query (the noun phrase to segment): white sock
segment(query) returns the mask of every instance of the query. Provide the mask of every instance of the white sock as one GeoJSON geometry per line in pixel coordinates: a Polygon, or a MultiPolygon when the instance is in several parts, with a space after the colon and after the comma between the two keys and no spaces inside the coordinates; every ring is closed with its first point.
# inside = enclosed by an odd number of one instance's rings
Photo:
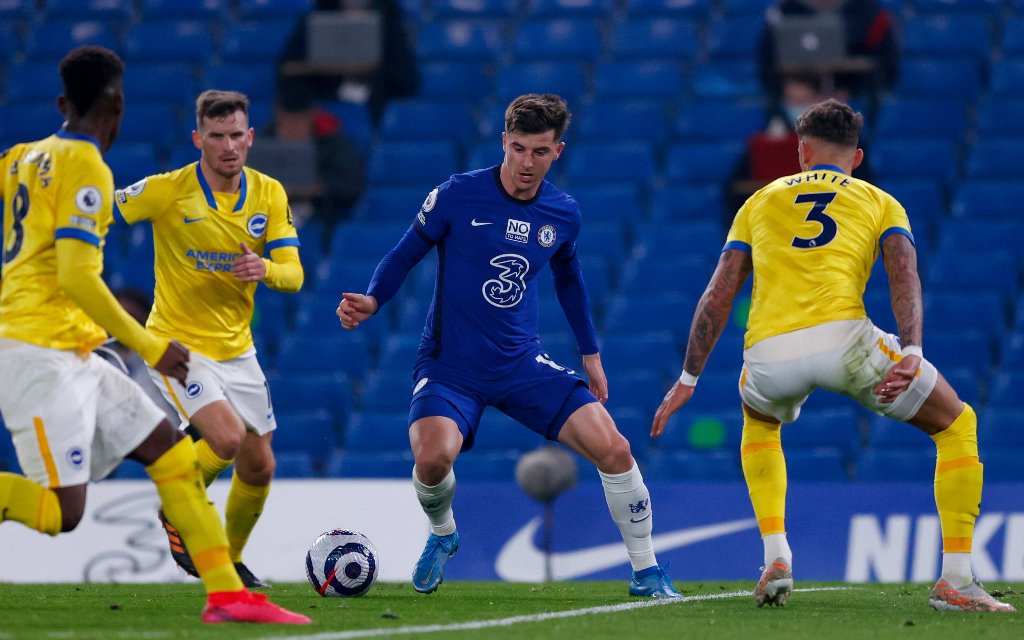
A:
{"type": "Polygon", "coordinates": [[[414,467],[412,475],[413,484],[422,509],[429,519],[431,532],[439,536],[449,535],[457,531],[451,506],[456,484],[454,471],[450,470],[447,476],[437,485],[429,486],[422,483],[418,478],[414,467]]]}
{"type": "Polygon", "coordinates": [[[952,553],[945,551],[942,555],[942,566],[941,577],[951,584],[954,587],[958,588],[963,587],[971,583],[973,579],[973,574],[971,566],[971,554],[963,552],[952,553]]]}
{"type": "Polygon", "coordinates": [[[769,534],[763,537],[764,553],[764,566],[769,567],[778,558],[782,558],[792,569],[792,553],[785,533],[776,533],[774,534],[769,534]]]}
{"type": "Polygon", "coordinates": [[[613,520],[620,530],[634,571],[638,571],[657,565],[652,538],[652,510],[649,493],[635,461],[632,469],[622,474],[607,474],[599,471],[607,503],[613,520]]]}

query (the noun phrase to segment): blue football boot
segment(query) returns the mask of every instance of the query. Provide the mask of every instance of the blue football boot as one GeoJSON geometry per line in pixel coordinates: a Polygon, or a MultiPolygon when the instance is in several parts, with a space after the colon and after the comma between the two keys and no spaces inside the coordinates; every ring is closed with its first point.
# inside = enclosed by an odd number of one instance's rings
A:
{"type": "Polygon", "coordinates": [[[675,589],[667,573],[658,564],[640,571],[634,571],[629,588],[629,595],[639,597],[664,598],[681,598],[681,594],[675,589]]]}
{"type": "Polygon", "coordinates": [[[412,580],[414,589],[418,592],[428,594],[434,592],[443,581],[443,571],[448,558],[455,554],[459,546],[459,537],[457,531],[447,536],[438,536],[432,533],[428,537],[425,547],[415,567],[412,580]]]}

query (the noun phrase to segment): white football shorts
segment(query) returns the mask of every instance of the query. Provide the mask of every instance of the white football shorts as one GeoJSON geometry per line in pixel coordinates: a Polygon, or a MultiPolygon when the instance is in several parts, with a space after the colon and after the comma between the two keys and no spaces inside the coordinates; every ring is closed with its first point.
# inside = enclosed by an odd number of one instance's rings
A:
{"type": "Polygon", "coordinates": [[[912,418],[924,403],[936,384],[938,373],[933,364],[923,358],[918,376],[905,391],[891,404],[882,403],[873,390],[882,380],[888,371],[901,358],[898,338],[879,329],[868,319],[830,322],[764,339],[744,351],[744,367],[740,379],[740,394],[744,403],[760,413],[772,416],[784,423],[796,420],[803,404],[814,389],[819,388],[847,395],[877,413],[902,421],[912,418]]]}
{"type": "Polygon", "coordinates": [[[0,337],[0,411],[12,436],[19,463],[28,478],[50,488],[74,486],[102,479],[111,472],[150,435],[165,415],[136,383],[116,367],[95,354],[81,355],[75,351],[48,348],[0,337]]]}
{"type": "Polygon", "coordinates": [[[240,417],[248,430],[262,436],[276,429],[276,419],[273,411],[268,383],[256,357],[255,349],[250,349],[238,357],[221,361],[214,360],[195,351],[190,351],[189,372],[186,385],[164,376],[150,367],[149,373],[166,400],[177,410],[183,428],[188,425],[191,416],[204,407],[216,401],[226,400],[240,417]]]}

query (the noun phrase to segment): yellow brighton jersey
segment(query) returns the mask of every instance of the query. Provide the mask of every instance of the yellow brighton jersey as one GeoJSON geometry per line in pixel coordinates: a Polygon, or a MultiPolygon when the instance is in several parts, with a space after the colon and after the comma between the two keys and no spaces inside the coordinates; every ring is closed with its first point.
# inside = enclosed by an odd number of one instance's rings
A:
{"type": "Polygon", "coordinates": [[[101,248],[112,217],[113,176],[104,162],[97,143],[92,137],[62,131],[39,141],[15,145],[0,158],[0,199],[3,203],[3,242],[0,272],[0,335],[51,348],[88,350],[103,342],[107,333],[58,287],[55,240],[69,237],[101,248]]]}
{"type": "Polygon", "coordinates": [[[190,348],[216,360],[224,360],[238,356],[254,346],[250,327],[257,283],[243,283],[231,274],[232,263],[243,253],[239,245],[243,242],[255,253],[261,256],[279,247],[297,247],[299,243],[284,189],[278,181],[249,168],[243,169],[239,194],[214,193],[195,162],[172,172],[151,176],[115,193],[115,219],[133,223],[143,220],[152,220],[155,246],[155,302],[147,326],[154,335],[178,340],[190,348]]]}
{"type": "Polygon", "coordinates": [[[753,291],[745,341],[746,348],[768,337],[826,322],[866,317],[863,294],[882,241],[891,233],[901,233],[913,240],[906,212],[895,198],[870,184],[844,174],[837,166],[819,165],[807,171],[776,180],[751,196],[738,212],[729,232],[725,249],[737,249],[750,252],[753,264],[753,291]]]}

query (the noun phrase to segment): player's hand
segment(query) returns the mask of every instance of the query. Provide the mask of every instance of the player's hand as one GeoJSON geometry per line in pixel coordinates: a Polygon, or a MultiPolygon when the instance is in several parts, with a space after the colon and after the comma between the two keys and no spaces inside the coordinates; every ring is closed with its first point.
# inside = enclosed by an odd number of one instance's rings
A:
{"type": "Polygon", "coordinates": [[[668,391],[663,399],[661,404],[656,412],[652,425],[651,434],[652,437],[658,437],[664,432],[669,418],[692,398],[695,391],[695,387],[681,384],[680,382],[676,381],[672,388],[668,391]]]}
{"type": "Polygon", "coordinates": [[[182,345],[176,341],[172,340],[154,368],[160,373],[165,376],[171,377],[179,381],[183,386],[187,384],[187,380],[189,356],[189,351],[182,345]]]}
{"type": "Polygon", "coordinates": [[[375,297],[354,293],[343,293],[341,301],[336,311],[342,327],[349,330],[356,328],[359,324],[367,319],[377,311],[378,305],[375,297]]]}
{"type": "Polygon", "coordinates": [[[910,386],[920,370],[921,358],[916,355],[909,355],[904,357],[891,368],[883,379],[874,389],[874,393],[880,396],[880,402],[887,404],[894,402],[898,396],[910,386]]]}
{"type": "Polygon", "coordinates": [[[256,254],[249,248],[245,242],[241,242],[240,246],[242,253],[233,263],[231,272],[236,278],[245,283],[262,281],[266,275],[266,265],[262,258],[256,254]]]}
{"type": "Polygon", "coordinates": [[[603,404],[608,400],[609,395],[607,378],[603,368],[599,353],[583,356],[583,363],[589,382],[589,389],[599,402],[603,404]]]}

